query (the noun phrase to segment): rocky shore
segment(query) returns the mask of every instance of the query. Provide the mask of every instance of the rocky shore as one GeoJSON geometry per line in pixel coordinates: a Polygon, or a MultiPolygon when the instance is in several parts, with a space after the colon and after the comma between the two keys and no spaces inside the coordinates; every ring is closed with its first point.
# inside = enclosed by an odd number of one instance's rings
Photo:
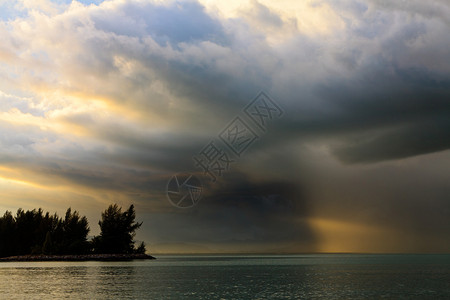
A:
{"type": "Polygon", "coordinates": [[[0,258],[0,262],[5,262],[34,261],[126,261],[138,259],[156,259],[153,256],[145,254],[88,254],[84,255],[33,255],[15,256],[0,258]]]}

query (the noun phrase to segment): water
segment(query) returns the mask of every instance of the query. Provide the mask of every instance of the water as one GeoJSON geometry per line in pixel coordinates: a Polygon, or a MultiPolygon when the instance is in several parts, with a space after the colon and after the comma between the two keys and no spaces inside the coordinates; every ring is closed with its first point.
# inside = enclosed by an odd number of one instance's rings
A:
{"type": "Polygon", "coordinates": [[[334,255],[254,256],[158,256],[158,260],[146,261],[116,262],[19,262],[0,263],[0,299],[450,299],[450,255],[363,255],[335,254],[334,255]]]}

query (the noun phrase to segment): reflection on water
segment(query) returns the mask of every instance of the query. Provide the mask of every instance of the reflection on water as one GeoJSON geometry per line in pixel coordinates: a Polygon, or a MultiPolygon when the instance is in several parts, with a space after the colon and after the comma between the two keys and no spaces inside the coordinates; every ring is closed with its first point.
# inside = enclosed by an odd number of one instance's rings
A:
{"type": "Polygon", "coordinates": [[[313,298],[334,299],[450,299],[450,255],[299,255],[295,256],[161,256],[155,261],[109,262],[48,262],[0,263],[0,298],[11,299],[204,299],[307,299],[313,298]]]}

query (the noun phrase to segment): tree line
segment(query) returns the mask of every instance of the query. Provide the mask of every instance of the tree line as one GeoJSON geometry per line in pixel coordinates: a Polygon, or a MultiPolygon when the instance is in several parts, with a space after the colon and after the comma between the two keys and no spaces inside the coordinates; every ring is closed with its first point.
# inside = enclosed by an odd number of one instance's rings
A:
{"type": "Polygon", "coordinates": [[[42,208],[25,211],[19,208],[15,216],[10,211],[6,211],[0,219],[0,257],[34,254],[59,255],[73,255],[94,253],[99,254],[107,254],[111,253],[118,254],[145,253],[146,249],[143,242],[136,248],[134,239],[135,231],[143,224],[135,221],[136,216],[133,204],[124,212],[116,203],[108,207],[101,215],[99,223],[101,234],[88,241],[90,229],[87,218],[68,207],[64,217],[60,217],[56,214],[44,213],[42,208]]]}

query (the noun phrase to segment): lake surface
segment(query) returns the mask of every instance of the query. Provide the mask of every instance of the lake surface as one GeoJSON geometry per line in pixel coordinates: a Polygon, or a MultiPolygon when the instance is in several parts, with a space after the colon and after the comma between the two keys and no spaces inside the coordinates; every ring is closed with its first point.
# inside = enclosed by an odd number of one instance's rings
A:
{"type": "Polygon", "coordinates": [[[157,256],[158,260],[122,262],[17,262],[0,263],[0,299],[450,299],[450,255],[362,255],[346,254],[320,255],[314,255],[218,256],[157,256]]]}

